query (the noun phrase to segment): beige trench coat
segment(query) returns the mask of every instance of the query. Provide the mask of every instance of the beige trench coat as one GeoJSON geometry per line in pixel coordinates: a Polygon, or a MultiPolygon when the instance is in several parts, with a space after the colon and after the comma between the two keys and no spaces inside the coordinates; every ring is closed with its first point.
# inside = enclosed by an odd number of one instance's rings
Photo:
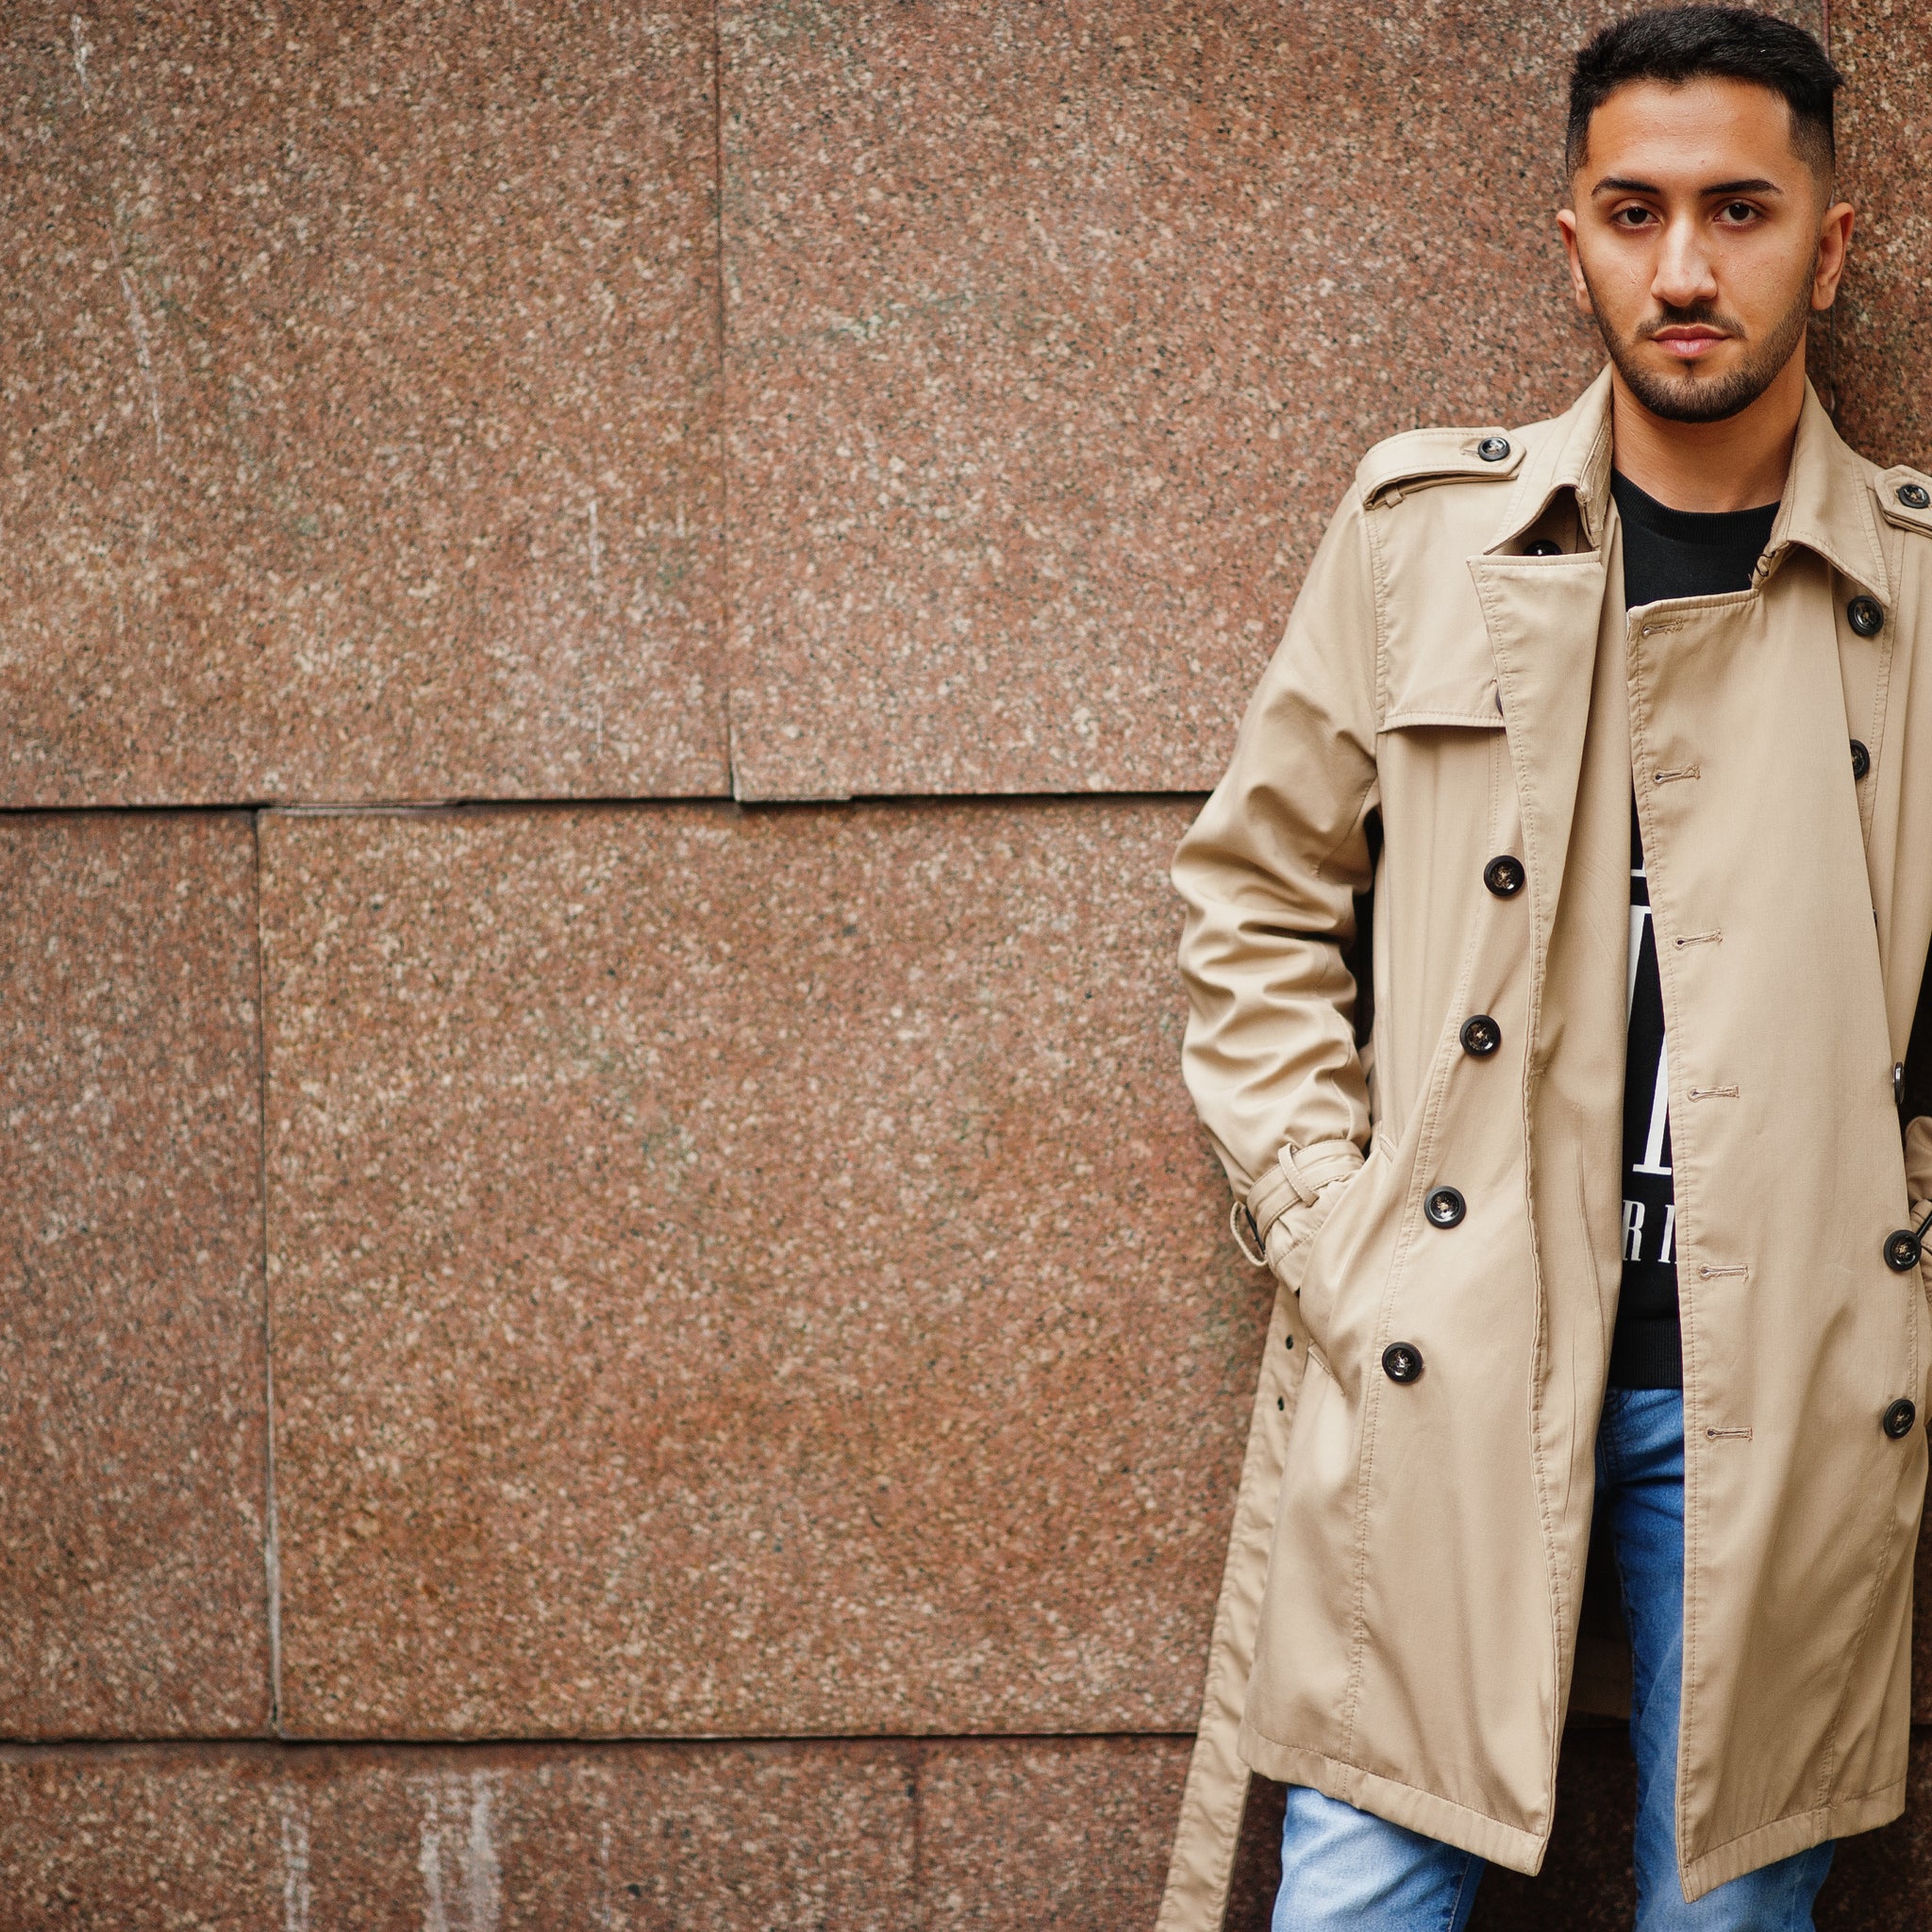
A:
{"type": "Polygon", "coordinates": [[[1220,1925],[1249,1768],[1317,1790],[1518,1870],[1538,1870],[1550,1836],[1559,1738],[1572,1695],[1608,1708],[1628,1652],[1580,1640],[1597,1424],[1619,1288],[1630,797],[1636,789],[1667,1020],[1686,1426],[1686,1604],[1676,1839],[1685,1894],[1901,1812],[1907,1764],[1912,1560],[1926,1473],[1927,1300],[1920,1267],[1889,1265],[1885,1244],[1932,1197],[1932,1119],[1903,1134],[1894,1094],[1932,934],[1932,509],[1927,478],[1857,457],[1808,390],[1785,496],[1752,590],[1624,610],[1606,373],[1564,416],[1520,430],[1421,430],[1368,455],[1317,553],[1281,646],[1247,708],[1231,765],[1176,854],[1190,1008],[1184,1068],[1202,1117],[1278,1280],[1161,1932],[1220,1925]],[[1373,883],[1373,1028],[1360,1040],[1347,949],[1373,883]],[[1500,1051],[1465,1054],[1457,1029],[1478,1012],[1500,1023],[1500,1051]],[[1434,1225],[1424,1201],[1448,1186],[1467,1203],[1457,1225],[1434,1225]],[[1486,887],[1488,861],[1507,854],[1523,869],[1514,893],[1486,887]],[[1403,1343],[1422,1374],[1391,1378],[1384,1352],[1403,1343]]]}

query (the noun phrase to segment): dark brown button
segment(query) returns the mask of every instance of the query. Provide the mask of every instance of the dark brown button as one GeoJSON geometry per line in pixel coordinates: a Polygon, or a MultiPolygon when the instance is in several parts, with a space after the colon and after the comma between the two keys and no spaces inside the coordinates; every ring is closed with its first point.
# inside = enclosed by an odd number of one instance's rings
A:
{"type": "Polygon", "coordinates": [[[1483,876],[1485,886],[1494,895],[1505,898],[1513,896],[1521,891],[1525,881],[1525,873],[1521,861],[1512,856],[1503,855],[1491,858],[1485,867],[1483,876]]]}
{"type": "Polygon", "coordinates": [[[1852,628],[1858,636],[1867,638],[1876,635],[1883,625],[1884,616],[1881,607],[1872,597],[1860,595],[1852,599],[1846,607],[1847,617],[1852,628]]]}
{"type": "Polygon", "coordinates": [[[1907,1273],[1918,1266],[1921,1256],[1921,1243],[1917,1235],[1910,1229],[1899,1229],[1888,1236],[1885,1241],[1883,1252],[1887,1265],[1896,1273],[1907,1273]]]}
{"type": "Polygon", "coordinates": [[[1467,1209],[1465,1198],[1453,1187],[1442,1186],[1431,1191],[1424,1200],[1424,1215],[1433,1226],[1445,1229],[1457,1225],[1465,1217],[1467,1209]]]}
{"type": "Polygon", "coordinates": [[[1507,440],[1500,436],[1491,436],[1484,439],[1478,443],[1476,452],[1480,458],[1487,462],[1496,462],[1504,460],[1510,454],[1511,446],[1507,440]]]}
{"type": "Polygon", "coordinates": [[[1851,760],[1855,780],[1862,780],[1869,773],[1871,762],[1869,751],[1863,742],[1855,739],[1850,741],[1851,760]]]}
{"type": "Polygon", "coordinates": [[[1924,486],[1914,483],[1907,483],[1898,487],[1895,492],[1897,500],[1905,507],[1915,509],[1923,509],[1932,507],[1932,496],[1924,486]]]}
{"type": "MultiPolygon", "coordinates": [[[[1885,1434],[1892,1440],[1901,1440],[1910,1433],[1916,1421],[1916,1409],[1913,1402],[1906,1398],[1901,1398],[1889,1405],[1880,1422],[1885,1434]]],[[[1385,1353],[1385,1369],[1388,1357],[1385,1353]]],[[[1416,1373],[1420,1373],[1419,1362],[1416,1373]]]]}
{"type": "Polygon", "coordinates": [[[1494,1053],[1501,1044],[1500,1025],[1492,1017],[1485,1014],[1473,1015],[1463,1023],[1459,1032],[1460,1043],[1465,1053],[1477,1058],[1487,1057],[1494,1053]]]}
{"type": "Polygon", "coordinates": [[[1534,557],[1549,557],[1562,554],[1560,545],[1551,540],[1537,540],[1526,546],[1524,554],[1534,557]]]}
{"type": "Polygon", "coordinates": [[[1391,1380],[1399,1384],[1412,1383],[1420,1378],[1424,1372],[1424,1361],[1421,1352],[1413,1343],[1396,1341],[1385,1348],[1381,1359],[1385,1373],[1391,1380]]]}

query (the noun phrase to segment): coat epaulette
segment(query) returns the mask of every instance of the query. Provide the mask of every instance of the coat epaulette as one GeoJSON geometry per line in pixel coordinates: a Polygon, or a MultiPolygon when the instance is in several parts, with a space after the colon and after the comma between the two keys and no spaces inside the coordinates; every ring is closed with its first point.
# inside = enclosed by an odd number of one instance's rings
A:
{"type": "Polygon", "coordinates": [[[1514,475],[1525,453],[1523,438],[1495,427],[1436,427],[1412,430],[1374,444],[1357,467],[1356,477],[1365,506],[1397,489],[1455,480],[1497,480],[1514,475]]]}
{"type": "Polygon", "coordinates": [[[1880,513],[1892,525],[1932,536],[1932,476],[1906,465],[1896,465],[1872,476],[1880,513]]]}

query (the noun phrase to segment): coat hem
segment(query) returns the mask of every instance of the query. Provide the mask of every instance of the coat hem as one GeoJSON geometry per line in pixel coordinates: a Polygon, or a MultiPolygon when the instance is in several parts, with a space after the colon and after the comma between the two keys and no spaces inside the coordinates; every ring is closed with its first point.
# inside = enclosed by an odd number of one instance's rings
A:
{"type": "Polygon", "coordinates": [[[1402,1782],[1313,1750],[1277,1743],[1243,1722],[1239,1740],[1241,1757],[1254,1770],[1278,1782],[1302,1786],[1503,1866],[1533,1876],[1540,1871],[1549,1836],[1516,1826],[1402,1782]]]}
{"type": "Polygon", "coordinates": [[[1880,1827],[1900,1816],[1905,1810],[1907,1781],[1904,1777],[1862,1794],[1782,1818],[1718,1846],[1683,1864],[1680,1875],[1686,1902],[1690,1904],[1727,1881],[1824,1842],[1880,1827]]]}

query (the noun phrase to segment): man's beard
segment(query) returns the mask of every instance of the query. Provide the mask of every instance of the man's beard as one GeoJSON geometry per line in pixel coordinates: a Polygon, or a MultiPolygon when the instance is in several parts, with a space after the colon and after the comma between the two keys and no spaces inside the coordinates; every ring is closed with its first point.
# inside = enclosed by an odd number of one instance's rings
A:
{"type": "Polygon", "coordinates": [[[1611,333],[1592,289],[1592,308],[1607,349],[1626,385],[1647,410],[1665,421],[1706,424],[1737,415],[1762,395],[1788,362],[1805,334],[1810,315],[1811,275],[1807,274],[1794,302],[1759,347],[1748,353],[1742,363],[1722,377],[1701,377],[1688,370],[1680,376],[1663,376],[1639,365],[1635,350],[1665,327],[1700,325],[1718,328],[1735,337],[1743,334],[1740,325],[1710,304],[1683,308],[1665,308],[1657,317],[1641,325],[1632,337],[1620,340],[1611,333]]]}

